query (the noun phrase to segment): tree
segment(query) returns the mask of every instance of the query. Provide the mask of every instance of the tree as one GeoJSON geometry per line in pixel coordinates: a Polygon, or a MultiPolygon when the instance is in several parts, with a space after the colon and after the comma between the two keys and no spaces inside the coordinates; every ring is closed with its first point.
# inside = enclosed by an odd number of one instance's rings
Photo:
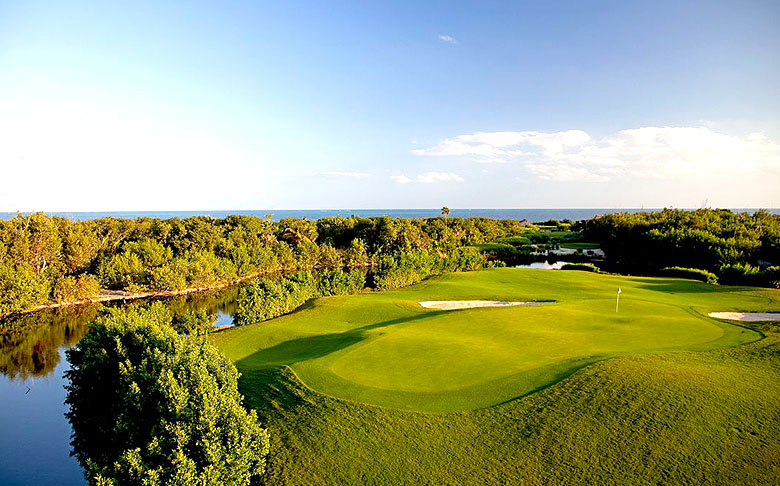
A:
{"type": "Polygon", "coordinates": [[[441,210],[441,214],[445,217],[446,217],[450,214],[450,210],[447,206],[443,206],[441,210]]]}
{"type": "Polygon", "coordinates": [[[351,268],[366,266],[369,261],[366,245],[361,239],[353,239],[345,252],[344,259],[345,265],[351,268]]]}
{"type": "Polygon", "coordinates": [[[237,388],[238,373],[233,364],[205,339],[180,336],[170,326],[173,317],[162,304],[156,303],[146,308],[113,309],[91,326],[90,330],[67,355],[72,367],[65,374],[70,381],[66,403],[71,406],[67,416],[73,427],[72,445],[74,454],[82,465],[91,485],[163,485],[208,484],[245,485],[263,473],[269,445],[267,432],[259,425],[255,412],[246,412],[237,388]]]}

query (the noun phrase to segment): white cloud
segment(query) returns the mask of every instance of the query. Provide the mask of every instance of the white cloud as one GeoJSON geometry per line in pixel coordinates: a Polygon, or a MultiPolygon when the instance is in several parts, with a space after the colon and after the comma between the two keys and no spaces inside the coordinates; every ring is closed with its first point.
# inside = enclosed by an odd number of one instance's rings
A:
{"type": "Polygon", "coordinates": [[[458,40],[451,36],[446,34],[438,34],[438,39],[444,42],[452,44],[458,44],[458,40]]]}
{"type": "Polygon", "coordinates": [[[420,174],[413,178],[403,175],[391,176],[391,179],[398,183],[403,184],[418,183],[425,184],[429,184],[441,182],[463,182],[464,178],[457,174],[450,172],[439,172],[431,171],[420,174]]]}
{"type": "Polygon", "coordinates": [[[446,139],[429,148],[413,150],[414,154],[424,156],[468,156],[479,162],[499,163],[512,162],[521,164],[542,179],[565,181],[608,181],[617,177],[627,177],[651,179],[675,179],[686,177],[722,178],[737,174],[743,175],[768,170],[780,170],[780,145],[760,133],[738,136],[723,134],[706,127],[644,127],[624,130],[596,140],[580,129],[556,132],[521,131],[515,132],[482,132],[446,139]]]}

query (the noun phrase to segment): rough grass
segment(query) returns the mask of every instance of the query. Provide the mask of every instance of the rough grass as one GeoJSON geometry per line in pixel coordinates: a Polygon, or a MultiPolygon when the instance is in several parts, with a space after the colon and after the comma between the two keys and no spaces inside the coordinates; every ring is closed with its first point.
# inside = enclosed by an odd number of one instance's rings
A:
{"type": "MultiPolygon", "coordinates": [[[[244,373],[239,385],[251,406],[257,408],[271,431],[272,448],[266,482],[273,484],[778,484],[780,441],[780,341],[775,324],[752,324],[757,333],[726,324],[716,324],[725,333],[715,340],[686,346],[702,352],[650,351],[596,362],[533,394],[484,409],[444,414],[419,413],[366,405],[317,393],[302,384],[289,367],[253,364],[251,348],[258,338],[248,328],[216,336],[217,343],[233,353],[244,373]],[[716,349],[756,338],[760,330],[767,338],[740,346],[716,349]]],[[[699,314],[711,310],[780,310],[780,291],[710,286],[696,282],[671,279],[624,278],[567,272],[503,270],[445,277],[395,294],[407,292],[448,292],[451,298],[511,298],[518,289],[539,300],[559,285],[567,288],[572,312],[597,307],[598,295],[620,285],[626,293],[636,292],[633,305],[646,304],[652,309],[678,308],[651,316],[681,322],[687,319],[711,323],[699,314]],[[526,278],[536,283],[519,284],[526,278]]],[[[364,319],[379,319],[384,312],[379,302],[366,309],[366,315],[349,322],[348,313],[332,320],[332,335],[366,325],[364,319]]],[[[331,344],[298,349],[298,361],[330,352],[331,344]]],[[[283,340],[288,333],[270,321],[262,333],[268,342],[283,340]]],[[[320,300],[298,314],[312,316],[323,304],[320,300]]],[[[318,325],[315,318],[304,325],[316,337],[318,325]]],[[[399,312],[421,312],[399,301],[399,312]]],[[[280,362],[290,362],[289,353],[277,353],[280,362]]],[[[598,328],[598,318],[593,312],[587,317],[598,328]]],[[[405,324],[426,325],[426,317],[405,324]]],[[[467,320],[479,322],[472,314],[467,320]]]]}

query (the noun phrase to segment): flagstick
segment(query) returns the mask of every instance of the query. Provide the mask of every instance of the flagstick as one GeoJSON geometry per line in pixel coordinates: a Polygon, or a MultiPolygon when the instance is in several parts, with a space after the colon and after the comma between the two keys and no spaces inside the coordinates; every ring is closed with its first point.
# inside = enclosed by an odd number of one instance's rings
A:
{"type": "Polygon", "coordinates": [[[619,307],[619,297],[621,293],[621,289],[619,288],[617,293],[616,302],[616,313],[618,313],[619,307]]]}

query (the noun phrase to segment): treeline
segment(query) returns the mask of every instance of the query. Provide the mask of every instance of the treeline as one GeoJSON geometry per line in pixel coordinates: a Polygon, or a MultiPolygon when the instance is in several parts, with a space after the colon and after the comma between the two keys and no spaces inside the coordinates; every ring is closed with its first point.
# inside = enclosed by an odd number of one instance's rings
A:
{"type": "MultiPolygon", "coordinates": [[[[0,222],[0,316],[25,310],[39,305],[95,297],[101,289],[132,291],[172,291],[195,287],[209,287],[260,273],[346,267],[352,268],[397,260],[396,267],[403,269],[406,265],[403,254],[424,260],[449,261],[464,247],[520,234],[526,229],[520,221],[479,218],[435,218],[421,219],[340,217],[315,220],[288,218],[277,221],[236,214],[220,220],[205,216],[182,219],[137,218],[132,220],[112,218],[78,221],[35,213],[0,222]]],[[[387,283],[416,279],[405,270],[398,270],[387,283]]],[[[445,267],[451,264],[427,263],[445,267]]]]}
{"type": "Polygon", "coordinates": [[[238,305],[234,319],[235,325],[244,325],[268,320],[289,313],[301,306],[308,300],[315,297],[347,294],[360,292],[366,285],[366,272],[362,270],[350,270],[346,272],[340,269],[336,269],[315,274],[309,271],[304,271],[276,278],[260,278],[251,280],[240,287],[237,301],[238,305]]]}
{"type": "Polygon", "coordinates": [[[754,213],[734,213],[728,210],[701,209],[693,211],[666,209],[662,211],[635,214],[617,213],[591,219],[582,223],[587,241],[599,242],[609,264],[622,272],[633,273],[656,274],[667,268],[675,268],[678,275],[684,269],[696,269],[714,273],[725,284],[780,287],[780,217],[761,210],[754,213]]]}
{"type": "Polygon", "coordinates": [[[485,267],[501,266],[501,262],[488,262],[473,246],[453,249],[447,256],[426,253],[418,250],[381,256],[371,272],[361,269],[344,270],[340,268],[318,272],[302,271],[288,275],[253,279],[240,286],[237,301],[237,307],[234,319],[235,325],[243,325],[265,321],[292,312],[311,298],[359,293],[365,289],[389,290],[415,284],[428,276],[447,272],[476,270],[485,267]]]}

